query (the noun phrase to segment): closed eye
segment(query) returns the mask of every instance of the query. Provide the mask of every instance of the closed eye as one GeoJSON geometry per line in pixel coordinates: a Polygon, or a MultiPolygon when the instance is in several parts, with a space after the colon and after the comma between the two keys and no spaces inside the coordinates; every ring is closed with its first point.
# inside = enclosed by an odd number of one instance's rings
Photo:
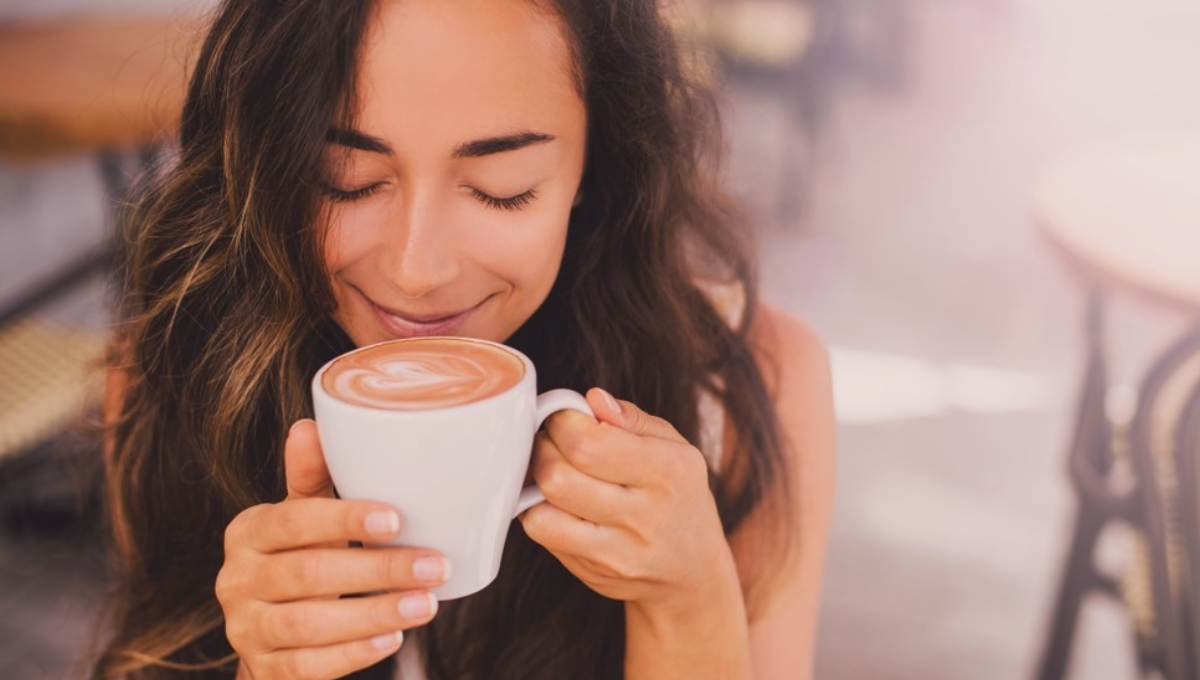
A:
{"type": "MultiPolygon", "coordinates": [[[[470,188],[471,195],[490,208],[501,210],[517,210],[523,208],[536,198],[536,193],[534,189],[530,189],[520,194],[509,197],[495,197],[473,188],[470,188]]],[[[342,190],[329,185],[324,185],[322,189],[331,201],[339,203],[356,201],[376,193],[384,187],[384,183],[381,182],[353,190],[342,190]]]]}
{"type": "Polygon", "coordinates": [[[384,183],[380,182],[375,184],[370,185],[354,190],[342,190],[326,184],[322,188],[323,193],[329,196],[330,200],[337,203],[355,201],[371,195],[377,192],[383,188],[384,183]]]}
{"type": "Polygon", "coordinates": [[[490,208],[502,210],[517,210],[523,208],[536,198],[536,193],[534,189],[530,189],[520,194],[511,197],[499,198],[491,196],[476,189],[472,188],[470,190],[472,195],[490,208]]]}

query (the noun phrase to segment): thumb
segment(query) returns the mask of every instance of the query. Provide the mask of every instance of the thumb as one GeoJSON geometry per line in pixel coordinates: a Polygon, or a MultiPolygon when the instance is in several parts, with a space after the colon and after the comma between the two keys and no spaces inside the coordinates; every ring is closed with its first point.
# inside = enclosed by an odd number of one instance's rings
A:
{"type": "Polygon", "coordinates": [[[593,411],[597,420],[618,427],[624,428],[625,421],[620,404],[613,398],[611,394],[599,387],[594,387],[585,394],[585,399],[593,411]]]}
{"type": "Polygon", "coordinates": [[[316,421],[306,418],[295,422],[289,431],[285,446],[284,459],[288,499],[315,497],[333,498],[333,486],[319,441],[316,421]]]}
{"type": "Polygon", "coordinates": [[[686,441],[671,424],[663,419],[649,414],[632,402],[614,399],[605,389],[594,387],[587,393],[586,398],[595,413],[598,420],[620,428],[639,436],[647,436],[682,442],[686,441]]]}

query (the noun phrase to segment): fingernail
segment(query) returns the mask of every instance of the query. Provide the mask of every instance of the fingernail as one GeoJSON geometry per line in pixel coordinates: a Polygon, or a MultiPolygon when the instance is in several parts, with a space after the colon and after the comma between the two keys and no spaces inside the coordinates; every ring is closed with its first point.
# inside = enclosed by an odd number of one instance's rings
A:
{"type": "Polygon", "coordinates": [[[437,582],[449,579],[450,569],[450,565],[448,559],[444,557],[436,557],[430,556],[416,559],[413,563],[413,572],[415,577],[419,580],[427,582],[437,582]]]}
{"type": "Polygon", "coordinates": [[[378,535],[388,535],[393,534],[399,530],[400,526],[400,518],[398,513],[394,511],[376,511],[368,514],[365,520],[365,527],[368,532],[378,535]]]}
{"type": "Polygon", "coordinates": [[[399,610],[402,616],[409,619],[423,618],[435,612],[437,607],[437,601],[431,593],[423,593],[408,595],[402,598],[399,603],[399,610]]]}
{"type": "Polygon", "coordinates": [[[371,639],[372,646],[381,651],[395,647],[402,643],[403,639],[403,631],[397,631],[394,633],[390,633],[377,636],[371,639]]]}
{"type": "Polygon", "coordinates": [[[315,422],[308,418],[303,418],[294,422],[289,429],[289,435],[294,431],[296,427],[302,423],[307,422],[315,422]]]}
{"type": "Polygon", "coordinates": [[[614,411],[619,414],[622,412],[621,407],[611,394],[602,388],[596,388],[601,394],[606,404],[614,411]]]}

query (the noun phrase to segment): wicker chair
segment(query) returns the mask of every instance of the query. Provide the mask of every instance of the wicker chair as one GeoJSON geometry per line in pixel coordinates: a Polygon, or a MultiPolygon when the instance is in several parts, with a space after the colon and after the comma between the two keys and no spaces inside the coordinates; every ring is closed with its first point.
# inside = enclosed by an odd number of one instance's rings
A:
{"type": "Polygon", "coordinates": [[[1173,345],[1152,369],[1145,384],[1130,435],[1130,458],[1135,480],[1135,505],[1131,507],[1135,539],[1134,560],[1122,583],[1122,593],[1133,623],[1140,669],[1145,676],[1155,672],[1166,678],[1196,678],[1198,670],[1191,641],[1194,614],[1192,572],[1198,556],[1194,551],[1196,519],[1195,471],[1197,417],[1195,403],[1200,396],[1200,326],[1173,345]],[[1194,433],[1190,441],[1180,435],[1186,432],[1194,433]]]}

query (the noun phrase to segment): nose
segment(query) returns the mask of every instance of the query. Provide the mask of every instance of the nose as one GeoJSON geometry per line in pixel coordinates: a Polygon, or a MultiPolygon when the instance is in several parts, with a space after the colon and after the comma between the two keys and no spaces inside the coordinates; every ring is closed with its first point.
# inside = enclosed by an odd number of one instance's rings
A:
{"type": "Polygon", "coordinates": [[[405,201],[398,218],[388,230],[384,254],[378,259],[381,269],[380,274],[386,278],[399,296],[410,299],[421,298],[458,277],[459,265],[458,241],[432,196],[428,194],[422,196],[412,196],[413,200],[405,201]]]}

